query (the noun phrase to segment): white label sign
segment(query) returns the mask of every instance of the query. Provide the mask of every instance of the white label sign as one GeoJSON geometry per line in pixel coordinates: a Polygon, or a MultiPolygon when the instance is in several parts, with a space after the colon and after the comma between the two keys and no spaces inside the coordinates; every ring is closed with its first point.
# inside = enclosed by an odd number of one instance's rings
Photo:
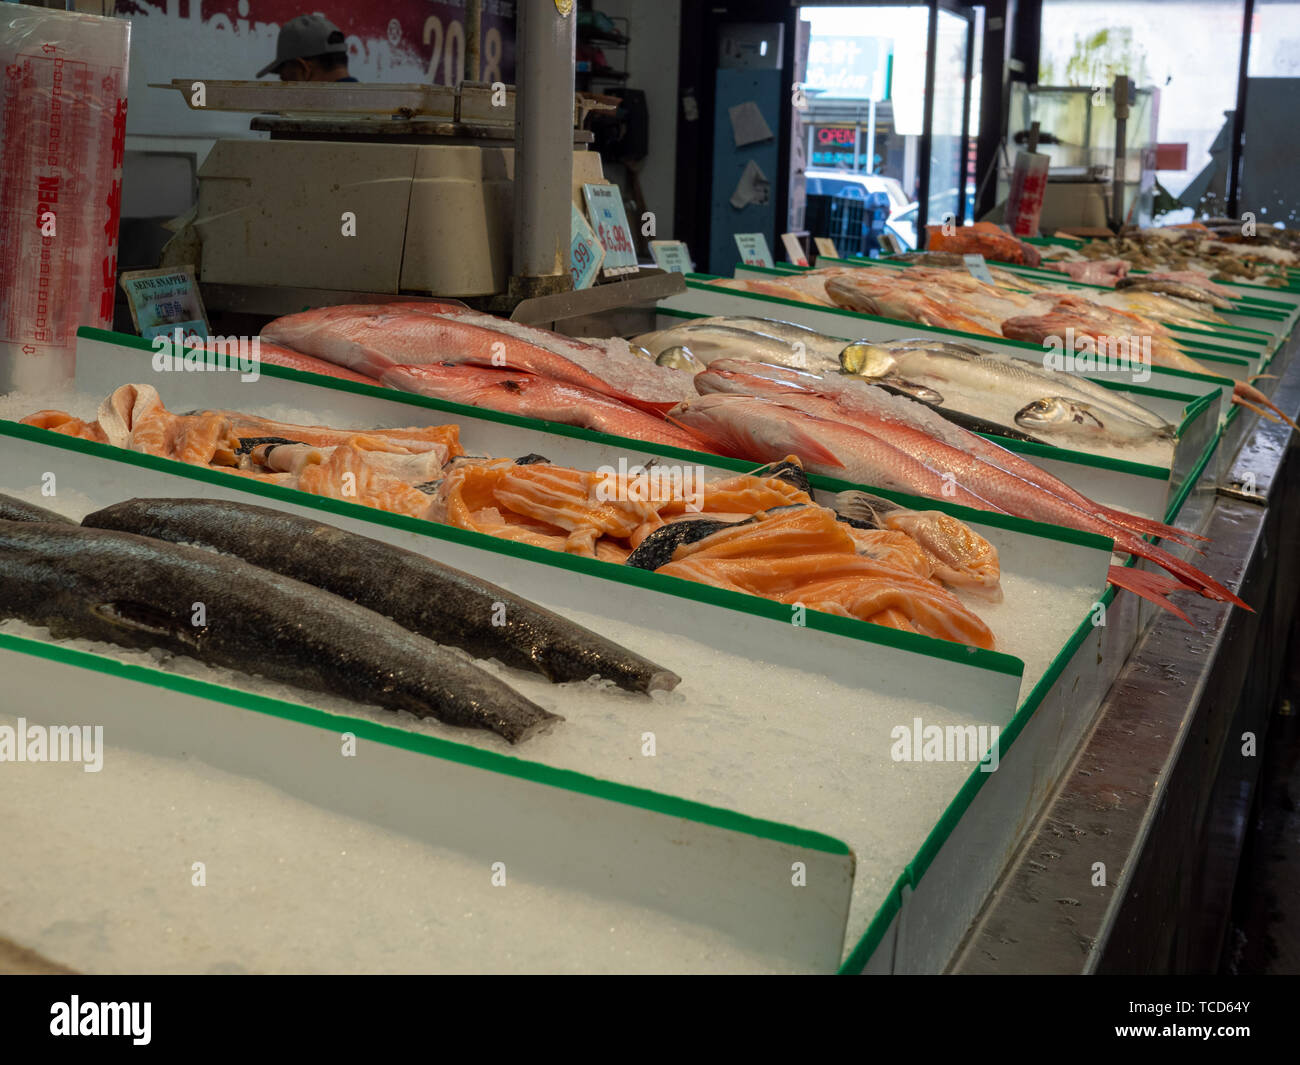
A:
{"type": "Polygon", "coordinates": [[[829,238],[823,238],[819,237],[814,239],[814,243],[819,256],[823,256],[831,258],[839,258],[835,243],[829,238]]]}
{"type": "Polygon", "coordinates": [[[193,265],[124,272],[119,280],[127,296],[129,308],[138,333],[145,339],[171,335],[179,327],[185,336],[209,336],[209,330],[205,311],[195,278],[193,265]]]}
{"type": "Polygon", "coordinates": [[[994,280],[982,254],[964,254],[963,260],[970,274],[977,279],[988,284],[993,284],[994,280]]]}
{"type": "Polygon", "coordinates": [[[784,233],[781,238],[791,264],[806,268],[809,264],[798,239],[793,233],[784,233]]]}
{"type": "Polygon", "coordinates": [[[680,241],[650,241],[650,249],[657,265],[666,272],[676,272],[684,274],[693,272],[693,266],[686,245],[680,241]]]}
{"type": "Polygon", "coordinates": [[[605,252],[603,273],[607,276],[634,272],[638,269],[634,241],[628,224],[620,191],[617,186],[600,184],[584,184],[583,188],[591,223],[605,252]]]}
{"type": "Polygon", "coordinates": [[[775,265],[764,234],[760,233],[751,233],[743,234],[739,233],[734,235],[742,260],[745,265],[766,267],[770,268],[775,265]]]}

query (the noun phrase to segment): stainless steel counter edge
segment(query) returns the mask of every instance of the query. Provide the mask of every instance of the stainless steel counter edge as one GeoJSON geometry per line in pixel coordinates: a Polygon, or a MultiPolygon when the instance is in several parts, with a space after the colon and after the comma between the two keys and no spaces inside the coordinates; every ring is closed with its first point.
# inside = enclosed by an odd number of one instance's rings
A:
{"type": "MultiPolygon", "coordinates": [[[[1300,513],[1289,495],[1297,480],[1294,460],[1287,466],[1289,431],[1263,421],[1248,434],[1233,469],[1252,472],[1262,491],[1249,499],[1217,498],[1206,534],[1213,540],[1198,563],[1257,608],[1254,614],[1202,599],[1180,598],[1196,628],[1162,614],[1134,651],[1034,829],[1005,872],[947,968],[951,973],[1213,972],[1221,948],[1236,867],[1273,701],[1273,659],[1280,655],[1295,612],[1298,559],[1277,545],[1295,545],[1300,513]]],[[[1300,402],[1300,367],[1292,360],[1276,392],[1278,404],[1293,411],[1300,402]]]]}

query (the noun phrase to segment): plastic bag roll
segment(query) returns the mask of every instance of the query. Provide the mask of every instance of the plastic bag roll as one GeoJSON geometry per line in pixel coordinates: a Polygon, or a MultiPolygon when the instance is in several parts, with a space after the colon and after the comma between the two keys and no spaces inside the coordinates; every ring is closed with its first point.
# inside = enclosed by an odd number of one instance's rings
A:
{"type": "Polygon", "coordinates": [[[0,10],[0,391],[38,391],[60,386],[72,380],[77,327],[84,325],[111,326],[116,281],[122,171],[126,129],[126,92],[130,24],[126,20],[5,4],[0,10]]]}

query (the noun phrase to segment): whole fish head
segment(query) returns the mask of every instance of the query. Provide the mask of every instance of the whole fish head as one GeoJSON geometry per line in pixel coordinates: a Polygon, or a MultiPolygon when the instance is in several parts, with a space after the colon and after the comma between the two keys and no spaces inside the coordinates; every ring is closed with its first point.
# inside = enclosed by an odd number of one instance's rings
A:
{"type": "Polygon", "coordinates": [[[842,372],[870,379],[882,377],[893,372],[896,360],[892,352],[885,347],[865,341],[858,341],[848,345],[841,351],[839,359],[842,372]]]}
{"type": "Polygon", "coordinates": [[[1085,403],[1058,396],[1050,396],[1034,400],[1016,413],[1014,421],[1023,428],[1041,430],[1081,429],[1103,433],[1109,428],[1094,408],[1085,403]]]}
{"type": "Polygon", "coordinates": [[[694,373],[698,373],[706,369],[706,364],[699,359],[686,347],[678,345],[664,349],[654,361],[657,365],[694,373]]]}

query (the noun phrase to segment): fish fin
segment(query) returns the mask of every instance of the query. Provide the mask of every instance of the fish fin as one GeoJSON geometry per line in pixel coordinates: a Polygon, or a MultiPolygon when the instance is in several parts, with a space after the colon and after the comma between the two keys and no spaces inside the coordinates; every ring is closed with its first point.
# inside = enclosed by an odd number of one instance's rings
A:
{"type": "Polygon", "coordinates": [[[809,460],[839,469],[845,468],[845,463],[812,435],[796,429],[798,436],[798,453],[801,460],[806,464],[809,460]]]}
{"type": "Polygon", "coordinates": [[[1255,612],[1247,603],[1220,583],[1190,564],[1170,553],[1132,534],[1116,538],[1117,549],[1152,561],[1180,580],[1189,587],[1200,592],[1205,597],[1234,604],[1250,612],[1255,612]]]}
{"type": "Polygon", "coordinates": [[[1275,414],[1265,410],[1245,400],[1238,396],[1234,396],[1232,400],[1232,404],[1249,410],[1267,420],[1277,424],[1283,424],[1282,419],[1275,414]]]}
{"type": "Polygon", "coordinates": [[[1108,571],[1108,582],[1120,589],[1127,590],[1173,614],[1189,625],[1194,625],[1189,616],[1167,598],[1168,593],[1177,590],[1191,591],[1182,582],[1170,577],[1166,577],[1129,567],[1111,565],[1108,571]]]}
{"type": "Polygon", "coordinates": [[[615,398],[628,405],[658,417],[666,416],[680,401],[679,400],[663,401],[646,400],[620,393],[615,398]]]}
{"type": "Polygon", "coordinates": [[[1144,535],[1152,535],[1189,546],[1186,541],[1190,540],[1204,542],[1208,542],[1209,538],[1150,519],[1123,511],[1103,506],[1098,506],[1102,517],[1109,521],[1144,535]]]}
{"type": "Polygon", "coordinates": [[[188,631],[191,627],[177,624],[175,618],[153,605],[134,601],[117,600],[91,606],[91,613],[114,626],[147,635],[169,638],[192,647],[198,646],[197,634],[199,630],[188,631]]]}
{"type": "Polygon", "coordinates": [[[1241,398],[1266,406],[1280,416],[1290,426],[1300,433],[1300,425],[1273,403],[1270,399],[1257,389],[1245,382],[1239,382],[1233,387],[1234,401],[1241,398]]]}
{"type": "Polygon", "coordinates": [[[746,458],[720,437],[715,437],[698,427],[688,425],[668,412],[664,412],[662,416],[667,423],[689,435],[699,442],[699,450],[734,458],[746,458]]]}

